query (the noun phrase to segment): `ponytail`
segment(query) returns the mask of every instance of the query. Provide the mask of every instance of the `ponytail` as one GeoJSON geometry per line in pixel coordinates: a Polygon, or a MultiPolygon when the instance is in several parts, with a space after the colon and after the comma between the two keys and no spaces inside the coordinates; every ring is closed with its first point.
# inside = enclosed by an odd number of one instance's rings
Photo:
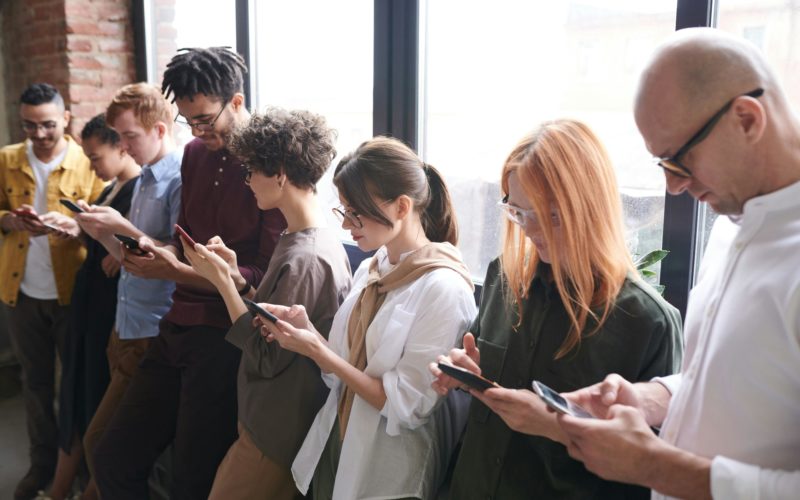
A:
{"type": "Polygon", "coordinates": [[[448,242],[455,246],[458,241],[458,228],[455,214],[449,192],[444,180],[439,171],[427,163],[423,163],[423,170],[427,178],[429,190],[429,201],[421,215],[421,220],[427,238],[433,242],[448,242]]]}

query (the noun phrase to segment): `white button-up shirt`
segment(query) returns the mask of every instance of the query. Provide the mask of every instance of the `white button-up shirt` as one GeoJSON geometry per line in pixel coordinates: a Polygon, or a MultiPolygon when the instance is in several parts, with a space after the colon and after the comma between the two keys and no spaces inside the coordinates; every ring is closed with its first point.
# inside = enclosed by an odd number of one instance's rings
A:
{"type": "MultiPolygon", "coordinates": [[[[738,221],[740,228],[725,251],[708,256],[714,261],[705,263],[702,279],[692,291],[685,321],[686,353],[681,378],[667,378],[665,385],[674,392],[660,437],[680,448],[712,459],[711,482],[713,498],[722,499],[800,499],[800,182],[778,191],[748,200],[738,221]]],[[[654,491],[653,498],[666,498],[654,491]]]]}

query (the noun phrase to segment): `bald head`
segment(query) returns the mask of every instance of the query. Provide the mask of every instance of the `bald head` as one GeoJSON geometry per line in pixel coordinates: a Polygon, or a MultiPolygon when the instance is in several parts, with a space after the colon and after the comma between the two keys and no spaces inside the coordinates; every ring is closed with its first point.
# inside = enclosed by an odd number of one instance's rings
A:
{"type": "MultiPolygon", "coordinates": [[[[776,81],[757,48],[744,40],[714,29],[706,28],[678,30],[656,50],[641,77],[635,103],[635,118],[642,132],[649,143],[649,129],[655,127],[672,131],[685,140],[725,103],[734,97],[759,88],[774,96],[777,89],[776,81]]],[[[663,152],[653,151],[657,155],[663,152]]]]}

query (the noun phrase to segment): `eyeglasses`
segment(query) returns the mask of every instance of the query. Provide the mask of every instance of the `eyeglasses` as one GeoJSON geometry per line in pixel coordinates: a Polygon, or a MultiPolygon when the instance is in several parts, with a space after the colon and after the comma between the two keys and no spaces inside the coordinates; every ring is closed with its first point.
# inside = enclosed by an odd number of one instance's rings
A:
{"type": "Polygon", "coordinates": [[[58,125],[56,121],[49,121],[42,123],[37,123],[25,121],[22,124],[22,128],[25,132],[32,133],[36,133],[40,127],[42,129],[46,132],[50,132],[56,129],[58,125]]]}
{"type": "Polygon", "coordinates": [[[245,167],[244,174],[244,181],[246,185],[250,185],[251,179],[253,174],[255,170],[253,168],[249,167],[245,167]]]}
{"type": "Polygon", "coordinates": [[[351,224],[357,228],[363,228],[363,224],[359,217],[359,214],[355,211],[347,209],[342,206],[336,208],[332,208],[332,211],[339,221],[342,222],[346,220],[351,224]]]}
{"type": "Polygon", "coordinates": [[[213,131],[215,123],[219,118],[226,107],[227,103],[225,103],[215,117],[210,121],[205,121],[191,122],[181,115],[176,115],[174,122],[181,124],[186,125],[198,131],[204,132],[208,132],[213,131]]]}
{"type": "MultiPolygon", "coordinates": [[[[508,204],[508,195],[506,195],[497,205],[504,210],[506,217],[512,222],[525,229],[530,221],[531,221],[541,228],[541,224],[533,209],[525,209],[512,205],[508,204]]],[[[551,213],[551,223],[553,227],[559,227],[561,223],[560,217],[558,213],[551,213]]]]}
{"type": "Polygon", "coordinates": [[[699,131],[688,140],[673,156],[664,158],[655,158],[655,163],[666,171],[681,178],[690,178],[692,173],[680,160],[690,149],[705,139],[710,133],[722,117],[732,106],[736,99],[746,96],[756,98],[760,97],[765,92],[761,87],[750,92],[735,97],[729,101],[706,122],[699,131]]]}

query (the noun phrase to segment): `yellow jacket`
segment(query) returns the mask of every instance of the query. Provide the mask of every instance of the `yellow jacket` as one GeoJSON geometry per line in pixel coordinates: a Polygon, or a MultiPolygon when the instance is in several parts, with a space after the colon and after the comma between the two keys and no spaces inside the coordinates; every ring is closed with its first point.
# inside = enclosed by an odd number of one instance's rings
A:
{"type": "MultiPolygon", "coordinates": [[[[75,201],[81,199],[91,202],[101,193],[104,184],[90,168],[90,162],[78,144],[70,136],[65,136],[68,142],[67,152],[63,161],[48,177],[47,194],[48,211],[58,211],[72,217],[71,212],[58,202],[61,197],[75,201]]],[[[35,189],[35,177],[26,155],[27,141],[0,148],[0,218],[23,204],[33,204],[35,189]]],[[[15,305],[24,271],[30,233],[24,231],[0,232],[0,300],[11,306],[15,305]]],[[[60,239],[50,235],[49,239],[53,269],[57,288],[59,304],[65,305],[69,303],[77,270],[85,258],[86,250],[77,239],[60,239]]]]}

